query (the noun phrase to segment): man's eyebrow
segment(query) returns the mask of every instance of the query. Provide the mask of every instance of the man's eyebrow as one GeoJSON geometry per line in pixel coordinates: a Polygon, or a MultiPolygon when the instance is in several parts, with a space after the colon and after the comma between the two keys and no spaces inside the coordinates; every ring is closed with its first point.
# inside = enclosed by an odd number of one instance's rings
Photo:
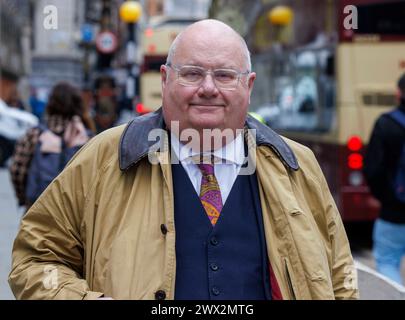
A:
{"type": "Polygon", "coordinates": [[[200,67],[206,69],[228,69],[237,70],[242,69],[244,68],[240,68],[235,65],[226,65],[228,64],[222,65],[216,65],[218,66],[207,68],[209,67],[204,66],[200,63],[194,62],[190,62],[189,60],[189,62],[178,64],[176,65],[183,66],[193,66],[200,67]]]}

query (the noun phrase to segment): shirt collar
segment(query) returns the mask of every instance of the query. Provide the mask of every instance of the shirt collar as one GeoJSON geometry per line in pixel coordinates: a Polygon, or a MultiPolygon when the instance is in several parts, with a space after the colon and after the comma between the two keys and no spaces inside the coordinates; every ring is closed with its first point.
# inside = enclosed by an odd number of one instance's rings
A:
{"type": "MultiPolygon", "coordinates": [[[[242,134],[240,132],[236,138],[226,145],[219,149],[218,149],[211,153],[203,153],[203,155],[209,155],[213,154],[217,159],[225,160],[226,163],[231,163],[239,165],[243,165],[244,161],[244,146],[242,134]]],[[[199,155],[199,153],[192,149],[186,144],[181,143],[176,135],[172,133],[171,138],[171,142],[172,148],[178,158],[182,162],[189,163],[193,162],[192,158],[199,155]]]]}

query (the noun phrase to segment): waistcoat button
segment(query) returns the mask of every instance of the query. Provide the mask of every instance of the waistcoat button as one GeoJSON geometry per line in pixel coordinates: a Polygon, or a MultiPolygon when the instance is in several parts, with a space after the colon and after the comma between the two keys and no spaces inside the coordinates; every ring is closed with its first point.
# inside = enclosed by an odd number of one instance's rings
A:
{"type": "Polygon", "coordinates": [[[212,286],[211,292],[216,296],[218,296],[220,294],[220,290],[218,288],[214,286],[213,288],[212,286]]]}
{"type": "Polygon", "coordinates": [[[216,237],[212,237],[210,241],[211,244],[215,246],[218,245],[219,242],[218,241],[216,237]]]}

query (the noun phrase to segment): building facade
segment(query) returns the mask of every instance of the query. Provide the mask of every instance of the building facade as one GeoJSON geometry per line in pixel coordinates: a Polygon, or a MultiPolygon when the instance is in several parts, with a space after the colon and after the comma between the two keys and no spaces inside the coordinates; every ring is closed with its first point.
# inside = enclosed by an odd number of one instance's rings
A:
{"type": "Polygon", "coordinates": [[[72,82],[78,86],[82,86],[83,76],[83,65],[82,61],[83,55],[82,51],[79,47],[80,37],[80,26],[84,23],[85,1],[81,0],[38,0],[32,2],[33,20],[32,27],[33,31],[32,56],[32,72],[30,78],[31,85],[40,91],[47,91],[57,82],[62,80],[72,82]]]}

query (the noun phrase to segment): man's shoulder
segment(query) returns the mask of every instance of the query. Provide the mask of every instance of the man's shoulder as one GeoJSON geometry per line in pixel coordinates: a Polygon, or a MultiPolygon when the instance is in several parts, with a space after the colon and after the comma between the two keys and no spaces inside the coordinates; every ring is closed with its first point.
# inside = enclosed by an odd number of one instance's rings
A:
{"type": "Polygon", "coordinates": [[[305,175],[309,175],[318,180],[320,174],[322,174],[319,163],[313,151],[308,147],[302,144],[288,138],[281,136],[281,137],[291,149],[295,156],[299,165],[301,172],[305,175]]]}
{"type": "Polygon", "coordinates": [[[91,145],[103,148],[110,148],[114,145],[119,143],[120,138],[128,124],[122,124],[122,125],[108,129],[98,134],[91,139],[89,143],[91,145]]]}
{"type": "Polygon", "coordinates": [[[312,150],[306,146],[293,140],[286,137],[280,135],[280,136],[286,143],[291,149],[295,155],[301,167],[301,164],[302,160],[307,159],[310,161],[314,161],[314,154],[312,150]]]}
{"type": "Polygon", "coordinates": [[[106,163],[110,163],[116,160],[121,170],[127,169],[149,150],[149,149],[156,141],[149,141],[149,136],[153,129],[162,128],[162,121],[161,110],[155,112],[134,118],[128,123],[106,130],[92,138],[79,153],[78,157],[82,159],[88,159],[89,161],[96,162],[104,167],[106,163]]]}
{"type": "Polygon", "coordinates": [[[108,129],[100,133],[95,136],[88,142],[75,154],[74,159],[77,158],[76,163],[92,163],[105,164],[109,162],[111,158],[118,158],[119,145],[120,139],[127,125],[128,124],[124,124],[119,126],[108,129]]]}

